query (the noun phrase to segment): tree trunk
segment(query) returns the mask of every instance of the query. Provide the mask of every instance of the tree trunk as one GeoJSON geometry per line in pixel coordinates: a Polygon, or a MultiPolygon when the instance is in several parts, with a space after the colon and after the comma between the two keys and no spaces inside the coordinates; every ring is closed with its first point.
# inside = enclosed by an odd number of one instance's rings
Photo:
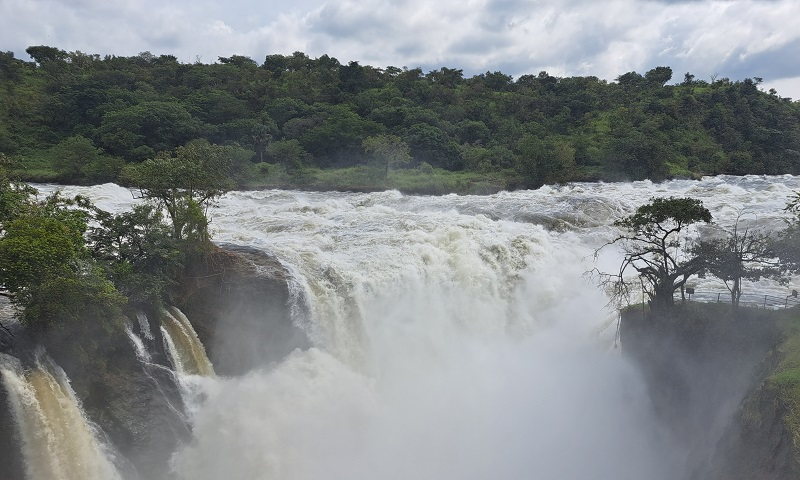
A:
{"type": "Polygon", "coordinates": [[[741,295],[741,279],[736,278],[738,279],[734,279],[733,288],[732,286],[731,291],[732,305],[736,308],[738,308],[741,295]]]}
{"type": "Polygon", "coordinates": [[[674,306],[674,301],[673,297],[674,289],[672,281],[659,285],[655,285],[653,289],[654,294],[651,303],[651,308],[654,310],[662,310],[660,311],[668,310],[674,306]]]}

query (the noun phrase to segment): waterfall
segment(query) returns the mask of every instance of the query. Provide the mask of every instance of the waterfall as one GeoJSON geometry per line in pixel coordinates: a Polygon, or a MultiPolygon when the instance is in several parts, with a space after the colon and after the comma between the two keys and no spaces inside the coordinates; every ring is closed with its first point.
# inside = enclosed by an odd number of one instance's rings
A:
{"type": "MultiPolygon", "coordinates": [[[[142,340],[132,329],[132,325],[128,322],[125,323],[125,331],[133,347],[137,357],[140,363],[144,374],[153,385],[158,393],[163,399],[168,408],[174,412],[177,417],[185,421],[187,417],[182,410],[182,406],[177,406],[173,403],[173,399],[165,392],[161,381],[157,378],[159,373],[163,375],[165,373],[177,384],[181,384],[180,379],[178,376],[179,372],[174,371],[162,365],[152,362],[152,356],[144,344],[142,340]]],[[[149,329],[149,323],[145,314],[140,312],[136,317],[139,321],[140,331],[145,332],[145,337],[152,340],[152,334],[149,329]],[[146,331],[143,325],[147,326],[146,331]]],[[[168,348],[168,354],[173,355],[173,350],[168,348]]],[[[162,332],[165,336],[165,342],[167,337],[162,328],[162,332]]]]}
{"type": "Polygon", "coordinates": [[[137,358],[143,363],[147,363],[151,361],[151,355],[147,350],[141,338],[133,332],[132,328],[130,324],[126,322],[125,327],[125,331],[133,346],[136,353],[137,358]]]}
{"type": "Polygon", "coordinates": [[[172,307],[163,311],[162,334],[175,369],[177,373],[213,377],[215,374],[213,366],[208,358],[204,347],[187,317],[177,307],[172,307]]]}
{"type": "Polygon", "coordinates": [[[22,442],[22,450],[24,455],[27,477],[32,480],[54,480],[121,479],[104,446],[98,441],[95,429],[84,415],[80,404],[63,371],[50,360],[42,356],[38,357],[34,368],[26,370],[16,358],[0,353],[0,371],[22,442]]]}
{"type": "Polygon", "coordinates": [[[139,326],[139,330],[146,340],[151,341],[154,339],[152,332],[150,328],[149,320],[144,312],[137,312],[136,316],[139,326]]]}
{"type": "MultiPolygon", "coordinates": [[[[244,478],[257,480],[392,479],[482,480],[488,478],[556,478],[563,480],[634,478],[669,480],[680,478],[688,452],[665,436],[639,372],[620,355],[608,350],[615,336],[605,294],[583,276],[593,266],[607,272],[619,267],[620,253],[607,248],[595,260],[594,251],[620,233],[614,223],[654,197],[688,196],[702,200],[720,225],[731,224],[744,208],[755,215],[747,226],[780,228],[789,214],[782,209],[800,185],[800,177],[720,176],[699,181],[578,183],[482,196],[410,196],[391,191],[370,193],[271,191],[230,192],[212,210],[216,240],[260,249],[274,257],[288,272],[293,319],[314,345],[240,377],[200,377],[203,364],[213,372],[190,324],[173,308],[166,312],[160,328],[180,381],[198,381],[202,400],[189,407],[193,438],[173,456],[174,478],[197,480],[244,478]]],[[[89,195],[103,207],[118,211],[133,202],[126,188],[108,187],[69,187],[68,193],[89,195]]],[[[750,286],[753,291],[778,295],[784,287],[766,282],[750,286]]],[[[708,278],[696,280],[698,290],[724,289],[708,278]]]]}

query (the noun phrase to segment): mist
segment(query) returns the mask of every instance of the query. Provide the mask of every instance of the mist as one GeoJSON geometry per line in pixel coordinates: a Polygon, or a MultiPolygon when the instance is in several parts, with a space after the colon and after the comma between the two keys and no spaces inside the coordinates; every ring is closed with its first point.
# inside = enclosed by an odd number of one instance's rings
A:
{"type": "Polygon", "coordinates": [[[613,347],[616,316],[604,308],[608,299],[584,277],[592,254],[573,233],[555,234],[538,225],[526,225],[445,211],[399,211],[380,205],[366,207],[328,199],[319,204],[286,206],[294,212],[313,212],[305,222],[281,222],[282,211],[259,216],[261,230],[281,232],[284,239],[273,244],[289,261],[305,294],[307,332],[315,346],[255,369],[241,377],[207,382],[204,401],[194,414],[194,442],[176,454],[173,468],[185,479],[249,478],[324,479],[467,479],[540,477],[569,479],[676,478],[677,453],[656,421],[643,379],[613,347]],[[294,229],[305,229],[310,242],[295,235],[294,229]]]}
{"type": "MultiPolygon", "coordinates": [[[[519,337],[506,330],[490,334],[470,330],[468,321],[477,319],[456,306],[468,304],[478,318],[488,313],[466,295],[436,309],[429,298],[398,298],[393,308],[385,302],[374,311],[367,307],[366,322],[372,322],[364,361],[351,365],[322,349],[297,350],[278,365],[208,386],[208,396],[194,418],[195,442],[176,455],[176,470],[186,479],[248,478],[451,479],[521,478],[534,474],[541,478],[584,479],[642,478],[659,479],[676,478],[667,438],[658,430],[642,377],[605,343],[552,326],[534,335],[519,337]]],[[[539,319],[545,323],[558,321],[552,317],[539,319]]]]}

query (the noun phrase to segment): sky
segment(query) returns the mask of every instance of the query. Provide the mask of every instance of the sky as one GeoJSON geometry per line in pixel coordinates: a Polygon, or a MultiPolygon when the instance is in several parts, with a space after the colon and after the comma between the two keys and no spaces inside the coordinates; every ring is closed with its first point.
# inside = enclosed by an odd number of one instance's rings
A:
{"type": "Polygon", "coordinates": [[[676,82],[688,71],[699,79],[763,77],[763,88],[775,88],[781,96],[800,99],[800,28],[795,27],[800,14],[800,0],[319,0],[0,0],[0,50],[13,51],[18,58],[29,59],[23,50],[30,45],[51,45],[65,50],[99,54],[134,55],[144,51],[175,55],[183,62],[214,62],[219,56],[246,55],[261,63],[267,54],[302,51],[313,57],[328,53],[344,63],[353,60],[378,67],[462,68],[467,75],[499,70],[515,77],[544,70],[555,76],[592,75],[611,80],[628,71],[644,72],[658,65],[672,66],[676,82]]]}

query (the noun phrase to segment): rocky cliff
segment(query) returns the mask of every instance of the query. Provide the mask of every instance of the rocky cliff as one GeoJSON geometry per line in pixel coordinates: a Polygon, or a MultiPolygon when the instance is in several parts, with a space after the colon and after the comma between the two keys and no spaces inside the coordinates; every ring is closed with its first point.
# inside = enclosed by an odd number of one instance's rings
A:
{"type": "Polygon", "coordinates": [[[281,359],[296,348],[306,348],[310,344],[303,331],[294,323],[294,317],[303,312],[292,312],[288,272],[275,258],[253,248],[224,244],[212,254],[190,265],[175,301],[191,320],[219,375],[237,375],[281,359]]]}
{"type": "Polygon", "coordinates": [[[780,348],[787,340],[786,322],[799,313],[744,309],[733,310],[729,305],[709,304],[686,304],[668,315],[655,315],[635,307],[624,312],[621,327],[622,352],[643,372],[662,426],[686,460],[683,478],[731,480],[758,479],[786,480],[798,478],[797,444],[793,444],[788,407],[777,392],[773,379],[784,355],[780,348]]]}

